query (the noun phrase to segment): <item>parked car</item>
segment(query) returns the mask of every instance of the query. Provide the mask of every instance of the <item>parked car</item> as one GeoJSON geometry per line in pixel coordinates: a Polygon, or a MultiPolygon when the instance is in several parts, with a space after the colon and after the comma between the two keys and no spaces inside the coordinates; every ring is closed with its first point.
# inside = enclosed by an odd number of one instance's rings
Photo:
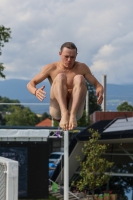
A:
{"type": "Polygon", "coordinates": [[[53,174],[55,169],[56,169],[57,165],[53,163],[49,162],[49,177],[50,179],[53,174]]]}
{"type": "Polygon", "coordinates": [[[53,163],[57,165],[60,161],[61,160],[63,155],[64,155],[64,152],[52,152],[49,157],[49,163],[53,163]]]}

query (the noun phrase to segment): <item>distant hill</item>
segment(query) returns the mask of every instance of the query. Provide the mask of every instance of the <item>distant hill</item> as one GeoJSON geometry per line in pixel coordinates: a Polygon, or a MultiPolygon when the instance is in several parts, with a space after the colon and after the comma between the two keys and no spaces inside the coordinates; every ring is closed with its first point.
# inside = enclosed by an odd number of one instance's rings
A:
{"type": "MultiPolygon", "coordinates": [[[[22,103],[35,103],[39,104],[39,105],[29,106],[34,112],[39,113],[48,112],[49,109],[48,106],[41,105],[41,104],[45,103],[49,103],[50,93],[50,85],[48,81],[47,80],[37,85],[39,86],[36,87],[42,87],[40,86],[45,85],[45,90],[47,94],[46,96],[47,96],[44,102],[40,102],[34,95],[30,94],[26,87],[26,86],[29,81],[30,80],[11,79],[9,80],[1,80],[0,83],[0,96],[9,98],[10,99],[16,99],[20,101],[22,103]]],[[[132,106],[133,104],[133,85],[121,85],[111,84],[107,84],[107,96],[106,94],[107,102],[107,110],[110,110],[115,111],[118,105],[123,101],[128,101],[132,106]]]]}
{"type": "Polygon", "coordinates": [[[29,80],[11,79],[9,80],[4,80],[0,81],[0,96],[2,97],[6,97],[10,99],[18,100],[22,103],[35,103],[38,105],[26,105],[33,111],[37,113],[43,114],[41,113],[45,112],[49,112],[49,108],[48,106],[44,106],[43,103],[49,103],[50,95],[50,85],[48,81],[45,81],[37,85],[37,87],[41,87],[41,86],[45,85],[46,97],[44,101],[42,102],[41,102],[33,95],[28,91],[26,86],[29,81],[29,80]]]}
{"type": "MultiPolygon", "coordinates": [[[[34,102],[34,99],[36,103],[36,97],[34,95],[30,94],[26,87],[28,82],[30,81],[28,80],[12,79],[8,80],[0,81],[0,96],[5,97],[7,97],[11,99],[17,99],[22,102],[34,102]]],[[[44,85],[45,85],[45,90],[47,93],[46,103],[47,102],[49,102],[49,95],[50,85],[48,81],[45,81],[41,83],[36,87],[40,87],[44,85]]],[[[38,102],[40,101],[38,100],[37,100],[38,102]]]]}
{"type": "Polygon", "coordinates": [[[107,93],[106,97],[107,101],[107,110],[111,110],[113,111],[117,110],[118,105],[122,103],[123,101],[127,101],[130,105],[133,105],[133,85],[121,85],[111,84],[107,84],[107,93]]]}

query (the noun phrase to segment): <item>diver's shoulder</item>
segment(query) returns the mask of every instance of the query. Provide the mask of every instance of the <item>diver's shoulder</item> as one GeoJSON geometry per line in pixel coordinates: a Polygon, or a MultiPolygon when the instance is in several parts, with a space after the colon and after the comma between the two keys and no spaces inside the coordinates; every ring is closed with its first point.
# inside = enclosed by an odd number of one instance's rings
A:
{"type": "Polygon", "coordinates": [[[84,68],[89,67],[84,63],[80,62],[76,61],[75,64],[75,66],[82,67],[86,67],[84,68]]]}

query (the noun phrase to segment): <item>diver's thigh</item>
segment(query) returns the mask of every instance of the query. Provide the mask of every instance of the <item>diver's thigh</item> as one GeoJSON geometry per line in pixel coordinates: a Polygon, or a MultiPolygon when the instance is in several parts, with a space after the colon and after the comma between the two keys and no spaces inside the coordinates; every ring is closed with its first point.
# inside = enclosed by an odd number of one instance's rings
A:
{"type": "Polygon", "coordinates": [[[54,87],[51,87],[50,96],[50,104],[49,111],[51,116],[56,119],[60,119],[61,118],[61,114],[59,105],[54,95],[54,87]]]}

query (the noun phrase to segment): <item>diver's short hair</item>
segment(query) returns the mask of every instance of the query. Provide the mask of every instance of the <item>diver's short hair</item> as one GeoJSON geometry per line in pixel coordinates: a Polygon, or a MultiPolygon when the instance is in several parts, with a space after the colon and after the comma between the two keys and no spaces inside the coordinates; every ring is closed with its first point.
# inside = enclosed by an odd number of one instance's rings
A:
{"type": "Polygon", "coordinates": [[[66,42],[63,44],[62,45],[60,49],[61,53],[64,47],[71,49],[76,49],[76,53],[77,52],[77,48],[75,44],[71,42],[66,42]]]}

